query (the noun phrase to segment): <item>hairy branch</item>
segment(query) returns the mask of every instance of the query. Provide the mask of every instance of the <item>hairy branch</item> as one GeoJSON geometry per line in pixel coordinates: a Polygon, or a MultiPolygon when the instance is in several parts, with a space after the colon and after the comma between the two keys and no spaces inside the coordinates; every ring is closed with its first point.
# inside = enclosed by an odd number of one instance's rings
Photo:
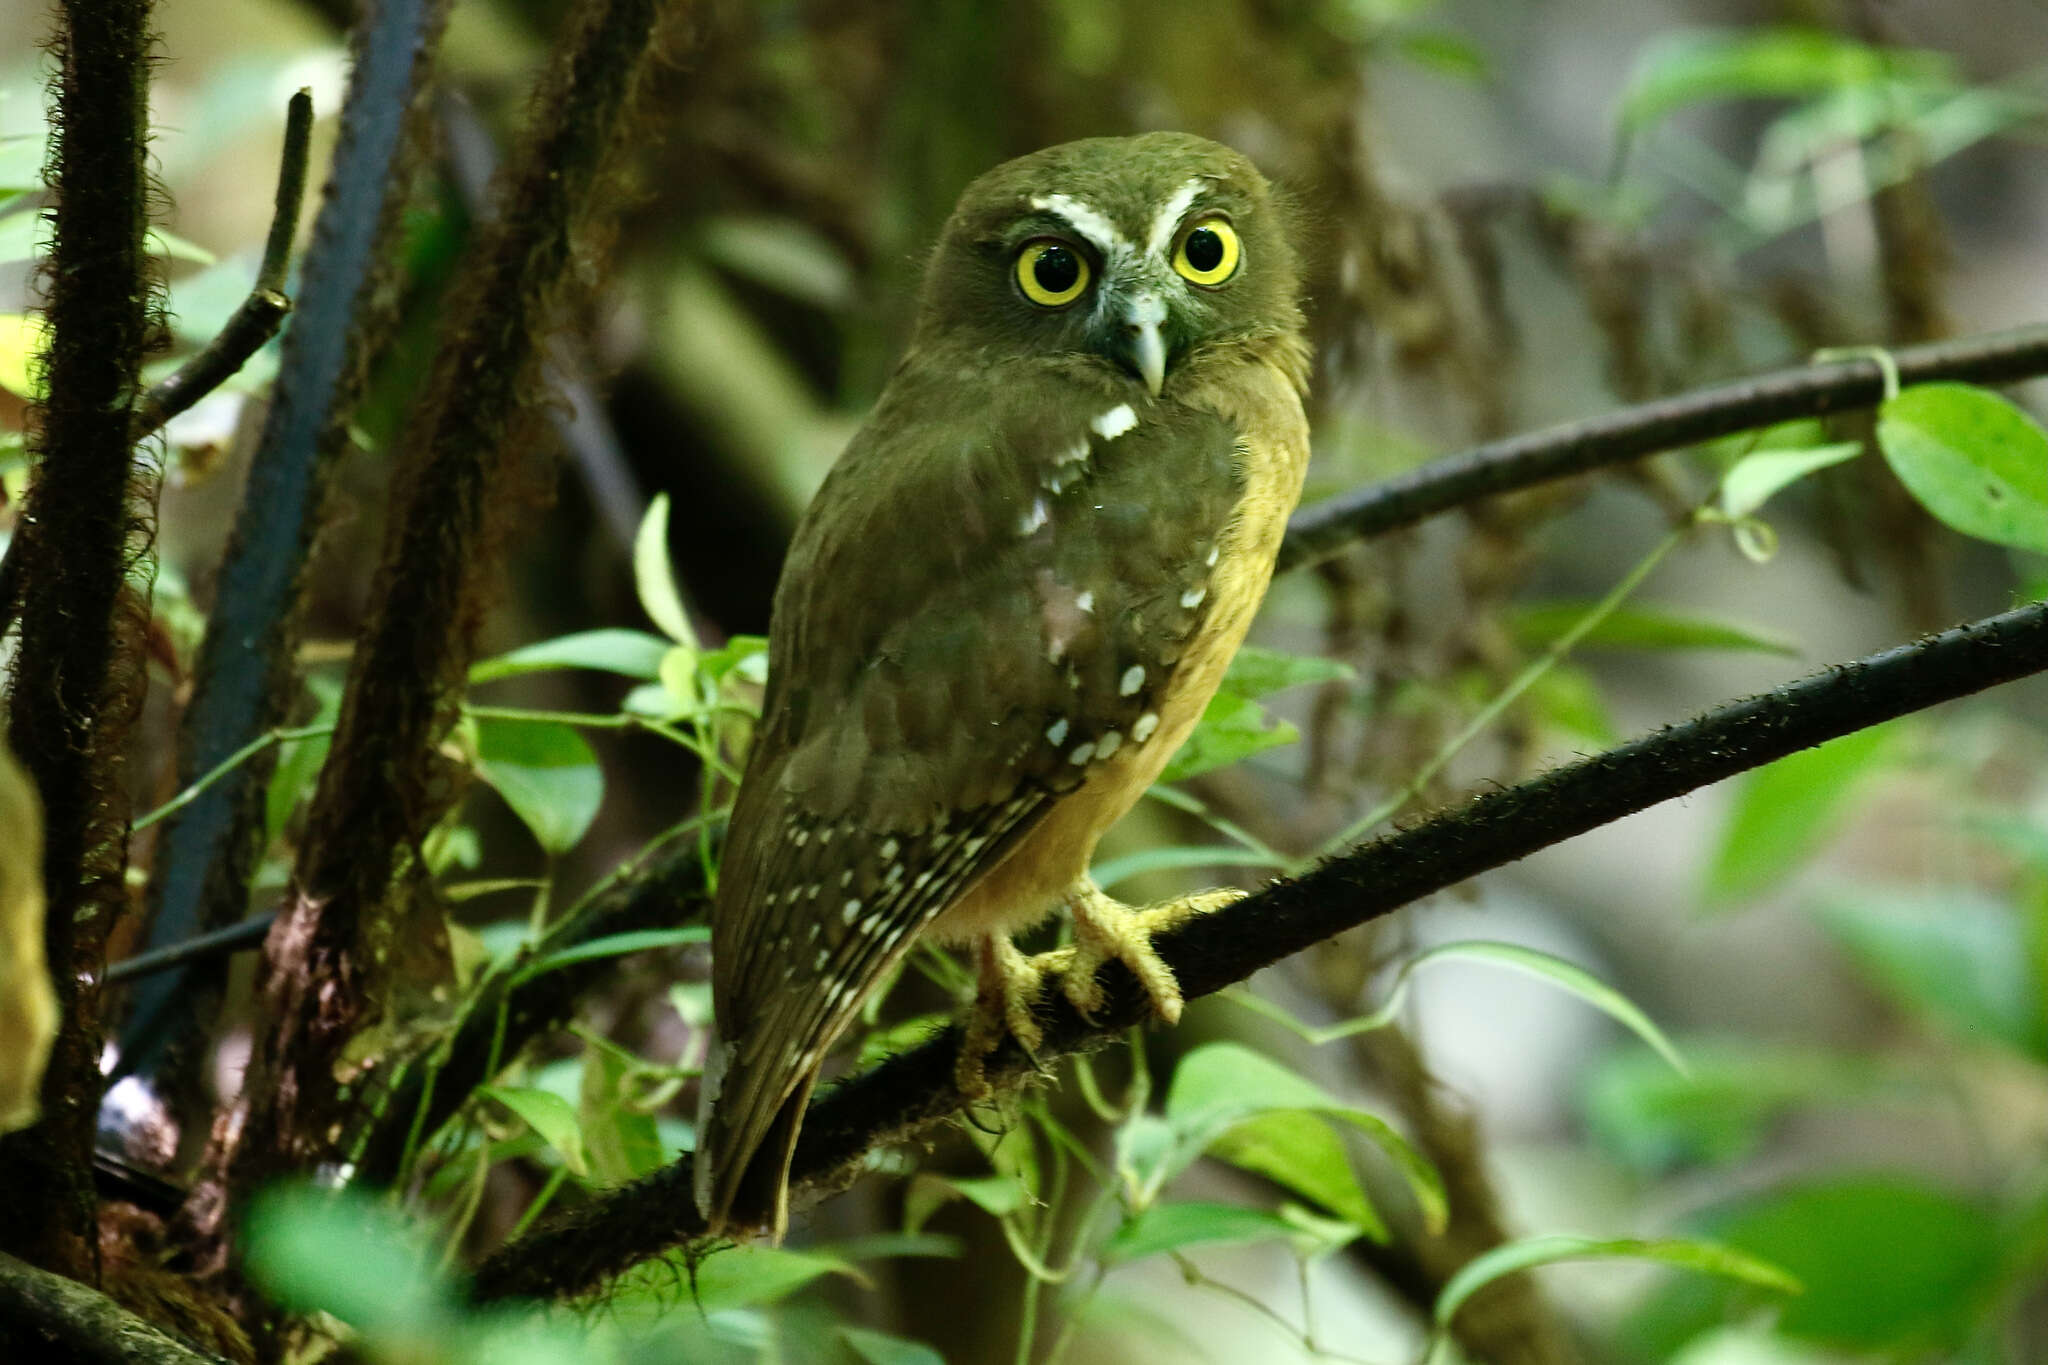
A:
{"type": "MultiPolygon", "coordinates": [[[[329,178],[301,270],[295,322],[283,338],[277,379],[220,572],[214,609],[196,661],[193,697],[180,723],[180,782],[188,786],[283,720],[298,693],[294,662],[302,576],[312,549],[330,467],[345,445],[345,426],[371,356],[391,333],[381,299],[407,183],[407,150],[424,112],[416,107],[447,0],[385,0],[355,37],[351,75],[329,178]]],[[[151,887],[152,916],[147,948],[161,947],[222,926],[244,914],[270,765],[262,759],[235,768],[172,819],[159,846],[151,887]]],[[[121,1038],[121,1066],[182,1098],[182,1076],[207,1026],[224,977],[214,964],[195,964],[137,987],[121,1038]]],[[[252,303],[281,282],[292,234],[283,209],[300,197],[292,183],[296,121],[311,114],[309,98],[302,115],[295,99],[272,226],[252,303]]]]}
{"type": "Polygon", "coordinates": [[[0,1252],[0,1352],[11,1361],[72,1362],[76,1365],[227,1365],[222,1357],[195,1349],[155,1325],[127,1311],[106,1295],[68,1278],[39,1270],[0,1252]]]}
{"type": "MultiPolygon", "coordinates": [[[[1629,814],[1830,739],[2048,668],[2048,603],[2038,603],[1823,672],[1497,792],[1336,857],[1297,879],[1277,882],[1226,910],[1188,922],[1157,945],[1190,998],[1208,994],[1302,949],[1483,872],[1629,814]]],[[[700,1234],[687,1158],[504,1246],[480,1266],[474,1292],[482,1301],[517,1296],[560,1297],[587,1292],[621,1271],[700,1234]]],[[[831,1090],[811,1105],[793,1162],[792,1191],[810,1203],[852,1183],[877,1147],[912,1136],[968,1107],[951,1079],[960,1036],[957,1026],[831,1090]]],[[[1093,1022],[1077,1016],[1057,989],[1042,993],[1043,1060],[1105,1045],[1144,1017],[1146,1000],[1127,972],[1109,967],[1110,1005],[1093,1022]]],[[[1032,1063],[1008,1041],[990,1061],[990,1078],[1012,1089],[1029,1079],[1032,1063]]]]}
{"type": "Polygon", "coordinates": [[[437,748],[449,724],[512,513],[536,493],[529,461],[540,408],[537,378],[546,337],[563,301],[577,250],[614,197],[595,192],[618,145],[663,6],[659,0],[583,0],[532,100],[532,120],[500,183],[498,209],[451,288],[444,339],[407,430],[369,619],[353,658],[329,761],[321,774],[289,900],[268,941],[259,987],[270,1028],[251,1067],[249,1119],[234,1167],[237,1189],[325,1156],[348,1109],[336,1070],[347,1042],[384,1011],[385,991],[401,958],[438,930],[438,918],[412,913],[424,872],[414,853],[458,791],[437,748]]]}
{"type": "Polygon", "coordinates": [[[46,946],[64,1020],[43,1079],[43,1119],[0,1142],[0,1185],[9,1191],[10,1214],[0,1222],[0,1244],[44,1265],[90,1279],[96,1266],[89,1165],[100,1040],[97,976],[104,964],[106,935],[121,904],[126,857],[126,810],[118,775],[123,744],[144,688],[127,579],[147,523],[139,511],[130,427],[148,326],[157,301],[144,250],[149,0],[67,0],[56,48],[55,235],[47,271],[50,336],[36,470],[19,531],[20,642],[9,694],[8,739],[40,793],[45,819],[46,946]]]}
{"type": "MultiPolygon", "coordinates": [[[[1860,359],[1791,368],[1622,409],[1602,416],[1492,442],[1430,463],[1397,477],[1324,500],[1295,514],[1279,559],[1282,571],[1311,564],[1353,541],[1392,530],[1481,499],[1690,444],[1782,421],[1870,407],[1883,399],[1885,376],[1876,360],[1860,359]]],[[[2048,373],[2048,325],[1902,349],[1893,353],[1902,385],[1945,380],[1997,383],[2048,373]]]]}

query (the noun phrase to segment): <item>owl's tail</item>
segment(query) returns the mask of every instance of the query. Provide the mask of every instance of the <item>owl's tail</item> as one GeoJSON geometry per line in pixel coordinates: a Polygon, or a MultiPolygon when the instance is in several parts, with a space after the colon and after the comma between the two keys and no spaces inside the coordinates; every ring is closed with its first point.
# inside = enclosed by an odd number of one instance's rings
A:
{"type": "Polygon", "coordinates": [[[714,1036],[701,1086],[697,1143],[692,1174],[695,1199],[709,1236],[726,1235],[730,1229],[766,1228],[774,1245],[782,1241],[788,1222],[788,1176],[801,1120],[818,1074],[814,1068],[804,1075],[785,1073],[767,1077],[743,1058],[738,1072],[742,1087],[724,1095],[723,1083],[737,1046],[714,1036]]]}

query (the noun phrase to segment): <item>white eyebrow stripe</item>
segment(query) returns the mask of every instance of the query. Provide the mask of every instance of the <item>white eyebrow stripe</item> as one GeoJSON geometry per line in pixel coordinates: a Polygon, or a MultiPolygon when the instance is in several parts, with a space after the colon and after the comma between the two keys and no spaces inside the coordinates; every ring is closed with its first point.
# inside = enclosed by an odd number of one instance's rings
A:
{"type": "Polygon", "coordinates": [[[1056,194],[1034,197],[1031,201],[1032,207],[1061,217],[1078,233],[1085,238],[1106,258],[1120,251],[1130,251],[1131,245],[1112,221],[1090,205],[1064,194],[1056,194]]]}
{"type": "Polygon", "coordinates": [[[1146,249],[1148,255],[1162,255],[1170,241],[1183,216],[1203,188],[1203,177],[1194,177],[1185,182],[1154,218],[1146,249]]]}

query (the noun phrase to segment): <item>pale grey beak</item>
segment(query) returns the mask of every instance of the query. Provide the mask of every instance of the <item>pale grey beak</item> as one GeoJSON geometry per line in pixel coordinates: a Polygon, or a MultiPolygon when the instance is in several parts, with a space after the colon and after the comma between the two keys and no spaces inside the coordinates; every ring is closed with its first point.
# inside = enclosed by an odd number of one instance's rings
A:
{"type": "Polygon", "coordinates": [[[1145,291],[1131,297],[1123,311],[1121,348],[1124,361],[1144,382],[1151,395],[1158,396],[1163,384],[1167,355],[1160,329],[1166,317],[1166,306],[1157,295],[1145,291]]]}

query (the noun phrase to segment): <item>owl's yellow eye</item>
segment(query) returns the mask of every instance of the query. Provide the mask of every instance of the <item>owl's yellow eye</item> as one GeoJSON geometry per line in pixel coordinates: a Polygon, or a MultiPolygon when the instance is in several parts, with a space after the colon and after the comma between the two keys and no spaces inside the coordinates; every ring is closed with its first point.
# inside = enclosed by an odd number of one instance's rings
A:
{"type": "Polygon", "coordinates": [[[1220,216],[1201,219],[1182,237],[1173,260],[1175,270],[1192,283],[1207,286],[1221,285],[1235,273],[1241,258],[1240,240],[1231,224],[1220,216]]]}
{"type": "Polygon", "coordinates": [[[1039,239],[1027,243],[1018,254],[1016,265],[1016,278],[1026,297],[1035,304],[1051,308],[1062,307],[1073,302],[1084,292],[1091,280],[1088,263],[1074,247],[1055,239],[1039,239]]]}

